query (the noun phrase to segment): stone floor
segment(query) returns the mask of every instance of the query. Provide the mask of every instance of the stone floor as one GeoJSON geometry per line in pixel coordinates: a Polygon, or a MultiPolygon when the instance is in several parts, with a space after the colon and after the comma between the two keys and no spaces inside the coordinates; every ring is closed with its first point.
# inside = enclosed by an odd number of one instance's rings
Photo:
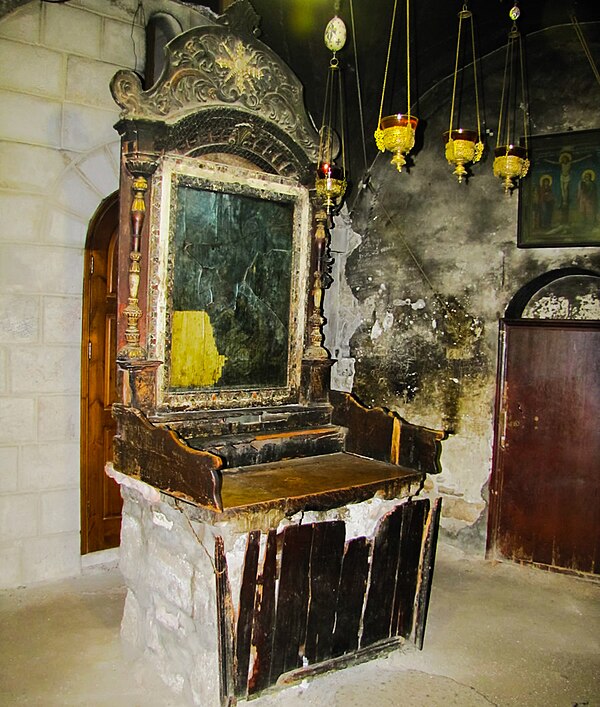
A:
{"type": "MultiPolygon", "coordinates": [[[[449,545],[440,545],[423,652],[402,650],[362,665],[325,675],[252,701],[250,707],[292,707],[303,705],[335,707],[378,707],[397,705],[414,707],[504,705],[559,707],[600,707],[600,583],[517,566],[470,559],[449,545]]],[[[0,705],[148,707],[183,707],[181,700],[156,683],[154,678],[124,659],[118,633],[125,591],[117,568],[95,569],[76,579],[22,589],[0,592],[0,705]]]]}

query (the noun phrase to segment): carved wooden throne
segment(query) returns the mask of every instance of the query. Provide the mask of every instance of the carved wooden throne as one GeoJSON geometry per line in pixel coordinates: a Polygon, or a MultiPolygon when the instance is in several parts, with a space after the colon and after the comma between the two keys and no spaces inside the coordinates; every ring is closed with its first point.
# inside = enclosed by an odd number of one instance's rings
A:
{"type": "Polygon", "coordinates": [[[200,522],[212,527],[219,652],[220,703],[258,692],[287,676],[379,650],[408,638],[422,641],[439,506],[413,497],[420,491],[425,474],[437,472],[440,433],[409,425],[384,410],[367,410],[349,395],[329,392],[330,357],[323,344],[322,289],[327,219],[312,190],[319,138],[304,108],[301,85],[286,65],[255,37],[258,18],[245,0],[211,23],[184,33],[168,43],[165,72],[148,92],[131,71],[119,71],[110,87],[123,115],[116,127],[122,138],[118,381],[120,401],[113,409],[117,424],[112,475],[146,483],[159,491],[161,502],[185,510],[190,526],[200,522]],[[233,595],[229,582],[227,546],[217,529],[227,524],[246,536],[240,593],[233,595]],[[375,502],[386,503],[375,529],[352,537],[344,520],[350,509],[375,502]]]}

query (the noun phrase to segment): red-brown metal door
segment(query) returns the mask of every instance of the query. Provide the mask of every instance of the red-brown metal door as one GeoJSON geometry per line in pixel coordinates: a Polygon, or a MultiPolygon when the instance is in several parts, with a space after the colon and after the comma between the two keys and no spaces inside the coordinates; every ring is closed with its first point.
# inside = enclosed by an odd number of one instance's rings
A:
{"type": "Polygon", "coordinates": [[[496,428],[493,470],[490,489],[490,518],[488,532],[488,553],[517,561],[563,568],[588,573],[600,573],[600,323],[528,320],[501,323],[501,359],[496,414],[496,428]]]}

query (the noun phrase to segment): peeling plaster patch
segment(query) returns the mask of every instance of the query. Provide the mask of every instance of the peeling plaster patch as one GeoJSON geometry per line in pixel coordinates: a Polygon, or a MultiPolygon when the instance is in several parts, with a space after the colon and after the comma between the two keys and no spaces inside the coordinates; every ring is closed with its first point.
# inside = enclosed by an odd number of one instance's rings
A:
{"type": "Polygon", "coordinates": [[[380,337],[383,333],[383,328],[380,324],[378,320],[376,320],[371,330],[370,337],[372,341],[374,341],[380,337]]]}
{"type": "Polygon", "coordinates": [[[483,500],[478,503],[470,503],[461,498],[448,496],[444,496],[442,504],[442,517],[449,518],[455,521],[463,521],[472,524],[478,519],[485,507],[483,500]]]}
{"type": "Polygon", "coordinates": [[[414,311],[418,310],[423,309],[427,306],[424,299],[420,298],[414,302],[409,298],[404,299],[398,299],[394,300],[393,304],[397,307],[406,306],[410,306],[414,311]]]}
{"type": "Polygon", "coordinates": [[[528,317],[536,319],[562,319],[585,320],[593,320],[600,319],[600,297],[597,295],[589,294],[584,296],[577,296],[572,300],[564,296],[560,297],[552,295],[541,298],[529,306],[527,311],[528,317]]]}

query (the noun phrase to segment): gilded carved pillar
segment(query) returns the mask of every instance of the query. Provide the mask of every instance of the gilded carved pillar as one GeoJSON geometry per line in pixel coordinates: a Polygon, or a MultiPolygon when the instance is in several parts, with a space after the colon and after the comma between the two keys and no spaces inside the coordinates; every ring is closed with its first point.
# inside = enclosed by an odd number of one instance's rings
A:
{"type": "Polygon", "coordinates": [[[323,328],[325,321],[323,314],[323,291],[328,288],[331,282],[331,277],[329,273],[329,266],[327,261],[328,241],[329,236],[327,228],[328,217],[324,208],[319,207],[315,214],[315,265],[313,275],[311,293],[312,302],[309,318],[308,345],[305,351],[305,358],[311,360],[320,360],[329,359],[329,354],[324,345],[324,337],[323,328]]]}
{"type": "Polygon", "coordinates": [[[131,237],[131,247],[129,255],[128,284],[128,302],[123,312],[127,320],[127,326],[125,330],[126,345],[118,352],[118,359],[137,360],[146,358],[146,351],[140,340],[140,329],[139,322],[143,314],[139,300],[139,293],[140,279],[142,270],[141,263],[142,256],[141,243],[147,208],[146,203],[150,177],[158,166],[154,156],[143,156],[136,153],[126,157],[126,166],[133,178],[132,187],[133,196],[130,211],[131,237]]]}

